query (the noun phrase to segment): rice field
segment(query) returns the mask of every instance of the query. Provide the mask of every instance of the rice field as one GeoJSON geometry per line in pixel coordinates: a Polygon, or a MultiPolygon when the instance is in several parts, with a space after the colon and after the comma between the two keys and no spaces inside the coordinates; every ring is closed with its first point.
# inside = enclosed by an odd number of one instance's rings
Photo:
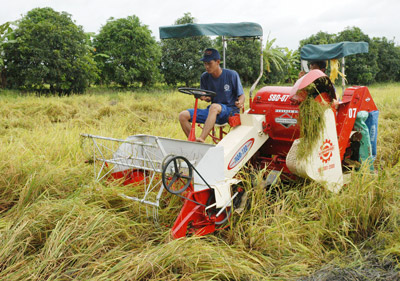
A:
{"type": "Polygon", "coordinates": [[[129,91],[124,92],[95,90],[84,95],[65,97],[41,97],[6,91],[0,93],[0,280],[294,280],[317,276],[315,280],[323,280],[321,270],[354,269],[371,268],[371,256],[375,264],[387,269],[379,276],[400,278],[397,272],[400,255],[400,85],[396,84],[372,85],[370,91],[380,111],[378,134],[378,156],[374,164],[377,174],[372,174],[366,168],[352,174],[352,181],[337,194],[327,191],[317,184],[307,181],[290,185],[279,182],[267,191],[260,184],[251,188],[250,177],[262,180],[263,170],[243,175],[249,194],[251,208],[244,213],[233,215],[230,227],[206,236],[171,240],[170,229],[183,203],[175,197],[166,194],[157,224],[149,214],[153,210],[118,196],[122,192],[129,192],[130,187],[108,182],[95,182],[93,175],[93,167],[86,162],[90,157],[80,134],[86,133],[123,139],[130,135],[145,134],[180,139],[185,139],[177,119],[180,111],[193,106],[193,98],[173,90],[129,91]]]}

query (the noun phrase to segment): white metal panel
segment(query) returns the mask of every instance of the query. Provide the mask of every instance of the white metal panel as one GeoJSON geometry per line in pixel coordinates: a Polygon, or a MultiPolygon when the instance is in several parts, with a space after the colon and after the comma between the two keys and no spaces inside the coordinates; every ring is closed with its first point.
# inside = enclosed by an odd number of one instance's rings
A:
{"type": "Polygon", "coordinates": [[[206,154],[201,160],[199,164],[196,167],[197,172],[194,176],[194,187],[195,191],[198,191],[209,188],[206,184],[207,183],[210,187],[214,189],[216,198],[217,208],[220,208],[226,205],[229,201],[231,197],[230,181],[226,180],[224,176],[224,147],[220,146],[209,149],[206,154]]]}
{"type": "Polygon", "coordinates": [[[336,192],[340,190],[343,185],[343,176],[338,141],[337,137],[335,117],[333,112],[331,109],[327,109],[324,114],[325,120],[325,127],[316,145],[312,149],[309,155],[303,159],[297,159],[297,148],[302,139],[299,139],[294,142],[287,156],[286,161],[287,166],[291,172],[299,176],[312,179],[327,187],[331,191],[336,192]]]}
{"type": "Polygon", "coordinates": [[[194,178],[194,187],[195,191],[202,190],[208,188],[206,184],[207,183],[214,186],[224,181],[224,147],[215,147],[208,150],[208,151],[195,168],[199,174],[195,173],[194,178]],[[206,183],[202,180],[205,179],[206,183]]]}
{"type": "Polygon", "coordinates": [[[127,138],[125,143],[122,143],[113,156],[114,159],[123,159],[124,165],[117,165],[114,170],[116,172],[129,169],[133,166],[137,168],[150,169],[160,172],[162,171],[162,160],[168,155],[182,156],[186,158],[195,166],[211,147],[212,149],[215,145],[200,143],[186,141],[147,135],[134,135],[127,138]]]}
{"type": "Polygon", "coordinates": [[[268,139],[268,135],[263,132],[262,123],[265,119],[265,115],[247,114],[240,114],[241,121],[241,125],[233,128],[227,136],[225,136],[223,140],[216,145],[224,147],[224,174],[226,179],[232,179],[237,173],[268,139]]]}
{"type": "MultiPolygon", "coordinates": [[[[199,173],[215,191],[217,208],[220,208],[228,204],[231,197],[231,184],[237,181],[233,178],[237,173],[247,162],[269,137],[263,132],[262,123],[265,119],[265,115],[241,114],[241,125],[234,128],[219,142],[215,148],[209,149],[196,167],[199,173]]],[[[201,179],[201,178],[195,175],[195,190],[198,191],[208,188],[201,179]]]]}

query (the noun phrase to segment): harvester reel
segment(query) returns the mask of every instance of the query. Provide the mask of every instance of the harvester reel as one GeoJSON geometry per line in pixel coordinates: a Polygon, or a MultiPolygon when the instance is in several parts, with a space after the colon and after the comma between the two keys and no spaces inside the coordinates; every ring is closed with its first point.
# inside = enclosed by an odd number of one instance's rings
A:
{"type": "Polygon", "coordinates": [[[181,156],[177,156],[171,157],[170,154],[164,164],[163,160],[162,182],[164,186],[170,193],[175,194],[179,194],[183,192],[188,188],[191,183],[193,176],[193,167],[189,161],[185,158],[181,156]]]}
{"type": "Polygon", "coordinates": [[[184,87],[180,87],[179,89],[178,87],[178,91],[185,94],[193,95],[197,98],[201,97],[202,96],[211,97],[215,97],[216,95],[217,94],[213,91],[203,89],[195,88],[184,87]]]}

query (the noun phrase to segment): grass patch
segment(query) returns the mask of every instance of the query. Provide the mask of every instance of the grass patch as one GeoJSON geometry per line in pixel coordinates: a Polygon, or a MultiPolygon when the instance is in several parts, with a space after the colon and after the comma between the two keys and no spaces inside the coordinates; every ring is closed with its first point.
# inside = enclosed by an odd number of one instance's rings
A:
{"type": "Polygon", "coordinates": [[[97,92],[67,97],[40,97],[9,92],[0,93],[0,227],[0,280],[51,279],[68,280],[286,280],[308,275],[322,267],[337,266],[342,267],[369,264],[363,256],[365,251],[374,253],[380,260],[390,259],[394,268],[400,255],[399,245],[400,199],[399,187],[400,177],[400,113],[399,84],[370,86],[370,91],[380,111],[378,134],[378,155],[374,165],[379,174],[373,175],[363,170],[353,173],[351,182],[337,194],[331,193],[312,182],[286,184],[279,182],[266,191],[261,185],[251,186],[251,178],[258,177],[261,183],[262,171],[244,175],[251,207],[248,211],[233,216],[231,227],[205,237],[171,240],[169,231],[182,204],[178,198],[166,195],[162,204],[166,207],[159,211],[159,220],[156,224],[148,216],[152,210],[117,196],[122,192],[129,194],[136,187],[93,182],[93,168],[85,162],[87,156],[81,146],[80,132],[120,138],[136,134],[147,134],[180,139],[185,138],[177,119],[180,111],[193,106],[193,97],[170,90],[97,92]]]}

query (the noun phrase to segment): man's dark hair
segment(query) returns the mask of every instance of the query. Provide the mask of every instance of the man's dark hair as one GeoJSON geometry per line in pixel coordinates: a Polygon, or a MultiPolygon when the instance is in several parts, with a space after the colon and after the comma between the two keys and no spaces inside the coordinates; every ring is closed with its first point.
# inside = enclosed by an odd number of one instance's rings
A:
{"type": "Polygon", "coordinates": [[[313,64],[317,65],[319,69],[326,69],[326,61],[312,61],[311,60],[310,65],[313,64]]]}

